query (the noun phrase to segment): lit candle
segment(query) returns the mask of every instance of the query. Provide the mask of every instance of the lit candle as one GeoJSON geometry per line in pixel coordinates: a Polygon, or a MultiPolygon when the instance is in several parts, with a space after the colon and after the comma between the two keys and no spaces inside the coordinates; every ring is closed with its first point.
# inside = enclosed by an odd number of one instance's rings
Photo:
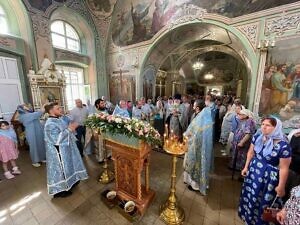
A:
{"type": "Polygon", "coordinates": [[[169,125],[165,124],[165,131],[167,138],[168,136],[168,126],[169,125]]]}
{"type": "Polygon", "coordinates": [[[170,146],[169,145],[169,141],[167,139],[166,141],[166,147],[170,146]]]}
{"type": "Polygon", "coordinates": [[[164,135],[164,144],[166,140],[166,136],[167,136],[165,132],[164,135]]]}

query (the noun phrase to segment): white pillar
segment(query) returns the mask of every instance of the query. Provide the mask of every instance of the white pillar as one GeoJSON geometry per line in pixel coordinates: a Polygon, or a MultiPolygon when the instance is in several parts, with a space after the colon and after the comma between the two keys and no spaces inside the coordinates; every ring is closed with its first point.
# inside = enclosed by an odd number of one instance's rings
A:
{"type": "Polygon", "coordinates": [[[242,80],[238,80],[237,83],[237,87],[236,96],[237,98],[241,98],[242,90],[242,80]]]}
{"type": "Polygon", "coordinates": [[[254,100],[253,113],[257,115],[259,110],[259,106],[261,94],[262,85],[264,74],[266,61],[267,55],[267,50],[261,50],[260,53],[260,58],[259,65],[256,82],[255,95],[254,100]]]}

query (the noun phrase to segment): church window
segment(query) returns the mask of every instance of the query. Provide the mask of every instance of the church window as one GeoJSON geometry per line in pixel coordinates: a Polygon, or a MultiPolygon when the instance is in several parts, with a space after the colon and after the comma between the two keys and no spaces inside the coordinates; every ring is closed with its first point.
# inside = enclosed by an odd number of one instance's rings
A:
{"type": "Polygon", "coordinates": [[[62,66],[57,66],[58,71],[63,71],[66,81],[66,101],[68,110],[71,110],[74,106],[75,108],[75,99],[80,99],[85,100],[84,91],[84,82],[83,69],[79,68],[68,67],[62,66]]]}
{"type": "Polygon", "coordinates": [[[51,34],[52,42],[53,46],[59,48],[77,52],[81,51],[80,50],[80,41],[79,37],[77,33],[73,27],[67,23],[63,21],[54,21],[51,25],[51,34]]]}
{"type": "Polygon", "coordinates": [[[1,30],[0,28],[0,33],[5,34],[9,33],[8,32],[8,23],[6,14],[3,8],[0,5],[0,24],[1,30]]]}

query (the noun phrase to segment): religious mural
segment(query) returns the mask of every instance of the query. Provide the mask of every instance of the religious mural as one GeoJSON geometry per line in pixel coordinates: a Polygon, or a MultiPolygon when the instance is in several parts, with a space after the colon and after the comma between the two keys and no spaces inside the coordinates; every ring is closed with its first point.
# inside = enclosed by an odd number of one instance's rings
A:
{"type": "Polygon", "coordinates": [[[109,16],[112,12],[114,8],[114,6],[117,0],[86,0],[87,4],[94,14],[98,15],[109,16]]]}
{"type": "Polygon", "coordinates": [[[259,111],[262,114],[277,114],[284,120],[288,120],[300,113],[300,57],[299,53],[300,49],[300,38],[295,38],[287,41],[285,40],[278,41],[275,48],[269,51],[264,73],[261,96],[259,111]]]}
{"type": "MultiPolygon", "coordinates": [[[[116,14],[113,26],[113,30],[112,34],[114,43],[119,46],[124,46],[133,44],[151,39],[162,27],[183,16],[186,12],[193,13],[193,5],[204,9],[209,13],[214,13],[223,15],[231,18],[255,12],[290,3],[297,2],[297,0],[221,0],[171,0],[130,0],[132,1],[123,0],[120,4],[120,9],[116,14]],[[185,10],[187,5],[192,7],[188,10],[185,10]]],[[[98,2],[108,2],[108,0],[105,1],[101,0],[98,2]]],[[[97,2],[96,0],[92,2],[97,2]]]]}
{"type": "Polygon", "coordinates": [[[135,95],[135,80],[134,76],[128,75],[123,75],[122,72],[118,74],[113,74],[110,78],[110,86],[109,84],[110,92],[110,97],[111,101],[115,104],[119,102],[122,99],[127,101],[128,100],[135,101],[136,96],[135,95]]]}

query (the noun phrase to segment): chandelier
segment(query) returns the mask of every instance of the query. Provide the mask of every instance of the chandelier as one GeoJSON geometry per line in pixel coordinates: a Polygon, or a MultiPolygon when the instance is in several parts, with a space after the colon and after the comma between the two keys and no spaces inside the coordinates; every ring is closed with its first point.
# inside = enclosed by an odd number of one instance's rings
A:
{"type": "Polygon", "coordinates": [[[209,80],[213,79],[214,77],[215,76],[211,73],[208,73],[204,75],[204,79],[209,80]]]}
{"type": "Polygon", "coordinates": [[[199,61],[199,58],[192,66],[193,70],[199,70],[205,65],[199,61]]]}

